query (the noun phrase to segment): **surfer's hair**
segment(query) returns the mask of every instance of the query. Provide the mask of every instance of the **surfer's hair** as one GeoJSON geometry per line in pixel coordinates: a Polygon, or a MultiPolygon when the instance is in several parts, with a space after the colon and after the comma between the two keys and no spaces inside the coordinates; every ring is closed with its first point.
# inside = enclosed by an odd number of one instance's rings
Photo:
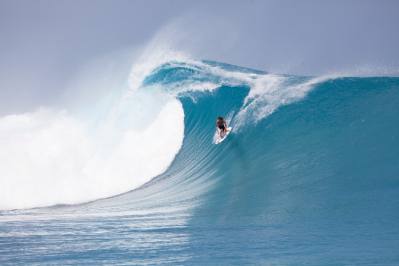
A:
{"type": "Polygon", "coordinates": [[[220,116],[216,119],[219,120],[224,121],[224,118],[220,116]]]}

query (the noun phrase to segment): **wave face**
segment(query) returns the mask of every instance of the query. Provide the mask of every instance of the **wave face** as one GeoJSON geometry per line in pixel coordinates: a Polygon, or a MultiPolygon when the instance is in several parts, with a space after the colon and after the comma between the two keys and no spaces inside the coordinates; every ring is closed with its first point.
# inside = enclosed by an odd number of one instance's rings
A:
{"type": "MultiPolygon", "coordinates": [[[[149,139],[165,134],[167,138],[153,146],[156,152],[174,155],[179,150],[172,163],[167,159],[161,164],[170,166],[158,176],[159,169],[146,175],[156,177],[139,188],[121,195],[84,204],[0,212],[0,264],[8,264],[146,264],[203,264],[328,265],[332,263],[347,265],[398,265],[399,226],[399,78],[387,77],[302,77],[272,74],[245,68],[209,61],[187,61],[168,61],[156,67],[142,80],[139,92],[168,99],[156,113],[166,115],[154,124],[140,126],[157,134],[149,139]],[[228,119],[234,130],[222,144],[213,144],[215,118],[221,115],[228,119]],[[174,133],[169,128],[184,128],[183,144],[179,144],[179,130],[174,133]],[[184,126],[179,124],[183,119],[179,106],[184,110],[184,126]],[[169,106],[169,111],[159,111],[169,106]]],[[[118,165],[116,176],[126,175],[120,173],[129,163],[118,165]]],[[[149,144],[141,145],[138,140],[133,144],[145,150],[149,144]]],[[[127,175],[134,175],[134,168],[128,168],[127,175]]],[[[125,149],[121,156],[130,160],[125,149]]],[[[124,187],[132,188],[127,178],[124,187]]],[[[91,184],[96,187],[95,174],[91,184]]]]}

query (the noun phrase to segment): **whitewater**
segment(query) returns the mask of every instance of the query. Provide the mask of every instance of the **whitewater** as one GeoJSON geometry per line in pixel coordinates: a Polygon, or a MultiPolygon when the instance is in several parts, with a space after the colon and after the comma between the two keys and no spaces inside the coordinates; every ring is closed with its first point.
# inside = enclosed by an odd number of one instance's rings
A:
{"type": "Polygon", "coordinates": [[[353,77],[349,75],[301,76],[271,73],[208,60],[195,60],[179,53],[144,55],[131,67],[124,89],[108,88],[112,93],[98,105],[72,110],[43,107],[28,113],[0,116],[0,265],[113,264],[123,265],[186,264],[339,265],[397,265],[399,261],[396,248],[399,244],[399,77],[353,77]],[[216,116],[225,116],[234,130],[220,146],[213,144],[216,116]]]}

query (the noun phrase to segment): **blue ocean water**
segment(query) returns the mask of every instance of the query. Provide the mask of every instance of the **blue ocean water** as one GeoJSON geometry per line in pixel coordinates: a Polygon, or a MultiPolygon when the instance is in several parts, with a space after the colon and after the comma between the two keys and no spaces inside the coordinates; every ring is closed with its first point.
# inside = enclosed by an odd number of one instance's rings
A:
{"type": "Polygon", "coordinates": [[[0,265],[147,265],[166,264],[191,265],[399,265],[399,77],[302,77],[270,74],[250,69],[205,60],[196,65],[189,62],[170,62],[159,66],[145,77],[142,88],[175,96],[184,108],[184,137],[182,147],[166,171],[139,188],[121,195],[77,205],[59,205],[42,208],[7,210],[0,211],[0,265]],[[220,115],[227,117],[234,130],[225,141],[218,145],[214,145],[215,118],[220,115]]]}

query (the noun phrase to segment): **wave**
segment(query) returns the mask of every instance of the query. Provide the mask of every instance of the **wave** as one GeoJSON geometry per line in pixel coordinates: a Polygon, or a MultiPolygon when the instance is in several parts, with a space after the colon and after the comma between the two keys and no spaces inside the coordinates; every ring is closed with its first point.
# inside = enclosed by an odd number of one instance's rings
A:
{"type": "Polygon", "coordinates": [[[115,97],[109,108],[97,107],[89,112],[100,116],[80,115],[72,112],[41,109],[36,112],[0,117],[0,209],[1,236],[4,244],[0,262],[42,263],[43,250],[49,255],[45,263],[125,264],[154,264],[159,263],[204,265],[209,264],[298,264],[327,265],[334,261],[343,264],[396,264],[397,260],[393,247],[397,246],[398,222],[399,122],[399,77],[347,77],[340,75],[305,77],[269,73],[212,61],[197,61],[178,55],[147,57],[146,53],[131,71],[129,87],[121,97],[115,97]],[[225,116],[234,130],[222,144],[213,144],[216,116],[225,116]],[[92,250],[104,250],[104,256],[92,256],[92,250]],[[51,206],[46,208],[3,211],[7,209],[40,207],[51,206]],[[52,248],[61,242],[65,243],[61,251],[52,248]],[[15,256],[21,242],[27,247],[15,256]]]}
{"type": "MultiPolygon", "coordinates": [[[[40,207],[61,204],[75,204],[113,196],[138,188],[167,170],[182,146],[184,134],[186,136],[185,143],[189,142],[197,147],[206,146],[207,153],[214,149],[206,143],[213,134],[213,119],[219,115],[226,116],[233,128],[232,139],[254,127],[281,107],[303,99],[314,88],[331,80],[335,85],[342,78],[333,75],[318,77],[303,77],[273,74],[261,71],[210,61],[196,61],[181,55],[156,55],[146,61],[140,60],[133,66],[130,76],[130,86],[127,92],[113,102],[112,107],[106,110],[97,110],[104,116],[94,122],[89,119],[76,117],[64,110],[58,111],[43,108],[31,113],[4,116],[0,120],[0,132],[2,147],[0,154],[0,172],[2,177],[0,181],[0,209],[7,209],[40,207]],[[195,107],[183,108],[188,98],[195,103],[204,98],[212,100],[216,106],[211,108],[207,106],[195,111],[202,114],[206,109],[208,114],[200,119],[206,119],[207,123],[192,124],[199,118],[191,118],[184,120],[184,113],[191,113],[195,107]],[[200,136],[202,140],[187,139],[191,130],[200,136]],[[218,100],[220,90],[228,94],[218,100]],[[232,106],[231,100],[240,97],[232,106]]],[[[210,171],[209,167],[212,163],[208,157],[206,163],[198,164],[210,171]]],[[[192,153],[199,157],[200,152],[191,148],[192,153]]],[[[198,162],[199,158],[192,158],[190,165],[198,162]]]]}

